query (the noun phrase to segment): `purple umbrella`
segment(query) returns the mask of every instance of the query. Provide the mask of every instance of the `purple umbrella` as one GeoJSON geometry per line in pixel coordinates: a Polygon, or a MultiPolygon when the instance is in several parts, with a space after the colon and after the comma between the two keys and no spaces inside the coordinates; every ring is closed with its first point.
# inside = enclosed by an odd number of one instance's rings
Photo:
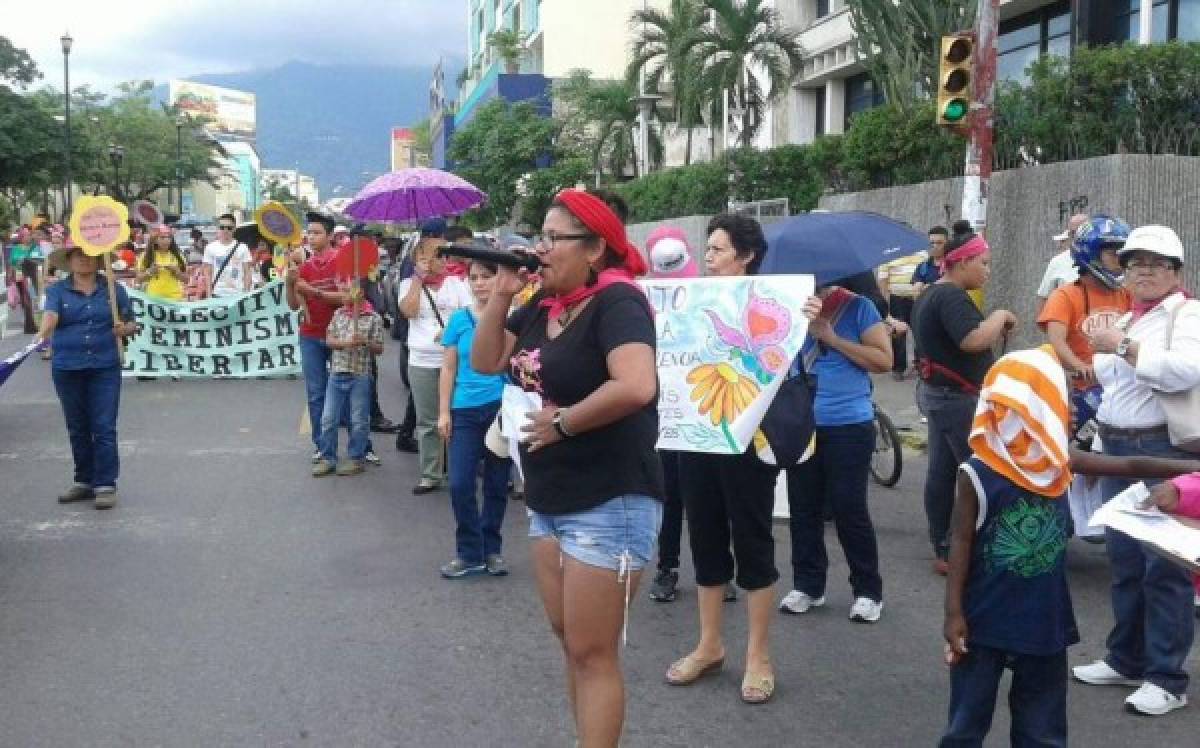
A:
{"type": "Polygon", "coordinates": [[[483,203],[487,198],[486,194],[456,175],[436,169],[419,167],[399,170],[377,177],[362,189],[345,209],[345,213],[360,222],[416,223],[429,218],[459,215],[483,203]]]}

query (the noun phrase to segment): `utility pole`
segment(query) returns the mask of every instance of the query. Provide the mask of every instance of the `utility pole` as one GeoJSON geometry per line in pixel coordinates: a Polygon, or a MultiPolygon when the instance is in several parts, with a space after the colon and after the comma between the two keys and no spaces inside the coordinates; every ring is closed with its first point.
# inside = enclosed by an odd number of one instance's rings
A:
{"type": "Polygon", "coordinates": [[[961,212],[964,219],[968,220],[976,232],[981,233],[986,229],[990,178],[993,168],[994,114],[994,100],[997,64],[997,45],[999,6],[1000,0],[979,0],[977,15],[975,67],[973,71],[973,97],[968,118],[968,140],[964,172],[965,178],[961,212]]]}

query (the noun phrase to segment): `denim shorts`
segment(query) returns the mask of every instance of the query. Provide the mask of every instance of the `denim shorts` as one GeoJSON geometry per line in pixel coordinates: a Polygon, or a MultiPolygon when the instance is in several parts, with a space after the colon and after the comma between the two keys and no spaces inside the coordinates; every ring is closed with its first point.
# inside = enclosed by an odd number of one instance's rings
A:
{"type": "Polygon", "coordinates": [[[639,571],[652,561],[662,518],[662,502],[643,495],[630,494],[619,496],[591,509],[575,513],[556,515],[527,510],[530,519],[529,538],[553,537],[558,543],[562,552],[587,565],[620,572],[624,570],[639,571]]]}

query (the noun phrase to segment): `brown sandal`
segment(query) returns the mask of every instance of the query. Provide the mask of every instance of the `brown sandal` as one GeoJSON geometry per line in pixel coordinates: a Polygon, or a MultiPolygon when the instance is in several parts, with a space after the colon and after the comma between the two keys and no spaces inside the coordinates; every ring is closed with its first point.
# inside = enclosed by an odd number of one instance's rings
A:
{"type": "Polygon", "coordinates": [[[747,672],[743,678],[741,689],[741,697],[744,703],[755,705],[764,704],[770,701],[775,689],[775,680],[773,674],[765,675],[758,675],[747,672]]]}
{"type": "Polygon", "coordinates": [[[725,657],[706,663],[702,663],[689,654],[675,662],[668,669],[665,676],[667,682],[672,685],[679,686],[685,686],[693,683],[708,674],[718,672],[723,666],[725,657]]]}

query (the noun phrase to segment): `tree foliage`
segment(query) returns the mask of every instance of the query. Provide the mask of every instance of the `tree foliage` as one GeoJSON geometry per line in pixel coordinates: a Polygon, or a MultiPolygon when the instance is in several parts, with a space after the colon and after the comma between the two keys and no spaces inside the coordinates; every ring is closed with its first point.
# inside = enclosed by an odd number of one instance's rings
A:
{"type": "MultiPolygon", "coordinates": [[[[636,85],[627,80],[611,81],[595,81],[587,70],[573,70],[555,92],[561,107],[559,144],[565,149],[590,155],[594,172],[601,175],[607,174],[619,179],[631,172],[638,177],[639,111],[636,99],[638,93],[636,85]]],[[[653,169],[662,164],[663,147],[657,122],[651,122],[649,163],[653,169]]]]}
{"type": "Polygon", "coordinates": [[[541,115],[532,103],[511,103],[498,99],[480,107],[471,121],[454,133],[448,154],[449,160],[455,163],[455,172],[488,194],[488,202],[473,212],[473,219],[481,225],[493,226],[509,222],[518,198],[517,186],[522,177],[533,172],[540,166],[547,166],[555,154],[554,141],[556,126],[552,120],[541,115]]]}
{"type": "Polygon", "coordinates": [[[871,76],[883,90],[886,100],[907,110],[934,93],[939,72],[940,42],[942,36],[973,26],[977,0],[906,0],[902,3],[891,0],[847,0],[859,54],[871,76]]]}
{"type": "MultiPolygon", "coordinates": [[[[76,188],[86,192],[105,192],[124,202],[144,198],[163,188],[176,186],[180,174],[184,182],[212,182],[217,163],[218,145],[198,132],[199,119],[179,132],[176,127],[176,113],[153,102],[151,81],[123,83],[111,100],[83,85],[72,90],[71,161],[76,188]],[[119,181],[108,153],[110,143],[124,148],[119,181]]],[[[45,211],[51,193],[60,194],[58,205],[66,202],[60,197],[66,181],[64,93],[48,87],[28,92],[17,92],[0,83],[0,188],[14,212],[29,203],[45,211]]],[[[0,36],[0,78],[25,86],[40,77],[27,54],[0,36]]]]}
{"type": "Polygon", "coordinates": [[[0,35],[0,89],[7,89],[9,84],[22,89],[33,83],[42,77],[36,65],[26,50],[14,46],[8,38],[0,35]]]}
{"type": "Polygon", "coordinates": [[[1071,59],[1048,57],[1033,63],[1027,71],[1028,85],[1004,84],[997,95],[997,151],[1004,163],[1043,162],[1127,152],[1161,154],[1200,155],[1200,43],[1169,43],[1076,49],[1071,59]]]}
{"type": "Polygon", "coordinates": [[[705,21],[705,11],[699,0],[671,0],[666,10],[650,8],[635,11],[629,21],[636,34],[632,45],[633,54],[627,69],[627,80],[636,87],[644,75],[646,91],[655,94],[669,95],[669,115],[676,128],[686,132],[685,166],[691,163],[693,131],[700,121],[707,94],[699,85],[703,62],[692,46],[693,40],[705,21]]]}
{"type": "Polygon", "coordinates": [[[803,52],[799,42],[799,32],[783,24],[777,11],[765,0],[703,0],[703,8],[710,15],[711,23],[700,28],[686,46],[688,52],[703,61],[698,84],[711,111],[716,111],[726,91],[729,95],[729,120],[723,124],[734,129],[739,147],[749,147],[762,122],[767,105],[785,94],[795,74],[801,67],[803,52]]]}

